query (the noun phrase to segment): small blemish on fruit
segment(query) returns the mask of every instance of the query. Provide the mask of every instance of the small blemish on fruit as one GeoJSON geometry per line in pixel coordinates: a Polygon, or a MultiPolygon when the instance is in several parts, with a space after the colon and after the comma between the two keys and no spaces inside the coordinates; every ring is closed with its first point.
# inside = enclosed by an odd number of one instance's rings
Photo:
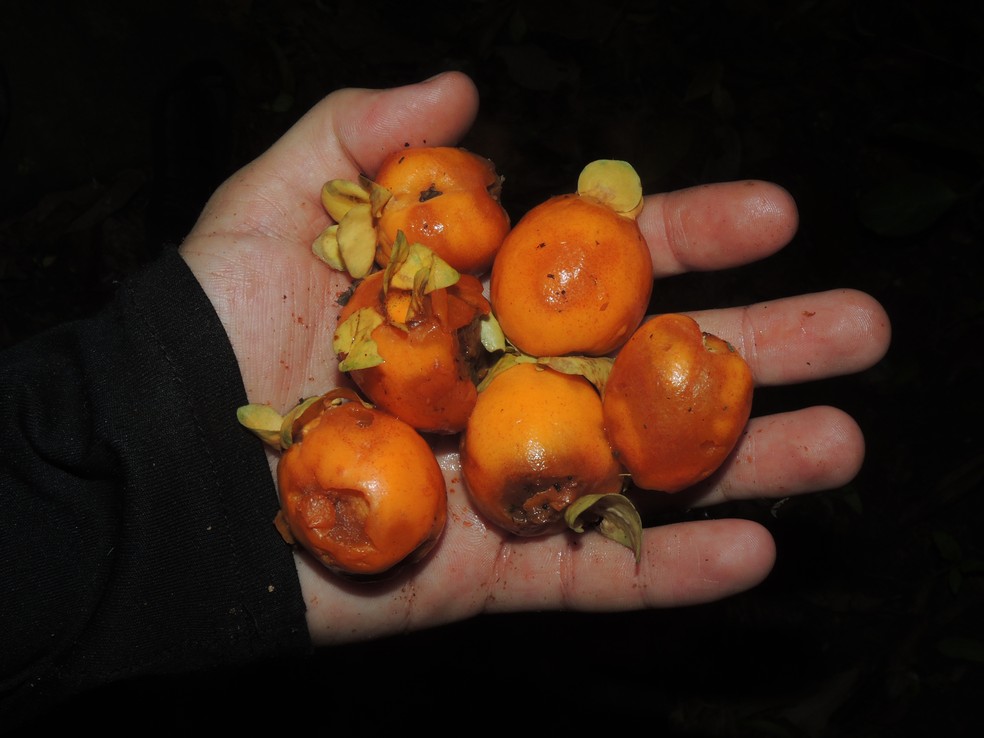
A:
{"type": "Polygon", "coordinates": [[[425,190],[424,190],[419,193],[418,201],[422,203],[435,198],[443,194],[443,192],[435,188],[433,184],[425,190]]]}

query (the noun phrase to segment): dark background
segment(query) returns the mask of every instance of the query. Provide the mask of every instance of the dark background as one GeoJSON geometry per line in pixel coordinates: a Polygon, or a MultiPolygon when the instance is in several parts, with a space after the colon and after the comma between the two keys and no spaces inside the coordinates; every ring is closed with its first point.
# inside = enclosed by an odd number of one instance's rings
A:
{"type": "Polygon", "coordinates": [[[864,374],[757,394],[755,414],[817,403],[838,404],[859,419],[870,445],[862,474],[843,489],[787,501],[746,503],[708,513],[750,516],[768,525],[778,541],[779,565],[762,587],[725,601],[702,607],[611,616],[549,613],[484,618],[404,638],[330,651],[305,668],[265,665],[244,671],[123,683],[74,701],[37,727],[130,732],[121,712],[135,711],[150,732],[240,730],[270,719],[292,732],[299,701],[335,731],[350,721],[370,733],[382,725],[435,726],[457,714],[455,728],[511,731],[523,726],[585,727],[596,722],[658,735],[795,736],[967,735],[980,728],[984,665],[982,520],[981,274],[984,156],[984,22],[969,5],[936,1],[666,2],[433,2],[416,5],[320,0],[102,3],[2,0],[0,24],[0,345],[8,345],[58,322],[91,313],[107,300],[115,283],[186,232],[213,186],[266,148],[315,101],[336,87],[404,84],[452,67],[471,73],[482,91],[480,119],[464,145],[493,159],[506,178],[504,201],[514,218],[547,195],[570,190],[583,163],[602,156],[632,161],[650,192],[739,177],[771,179],[791,190],[801,209],[801,230],[787,250],[758,264],[720,274],[688,275],[659,283],[655,310],[732,305],[843,286],[868,290],[888,308],[895,332],[885,361],[864,374]]]}

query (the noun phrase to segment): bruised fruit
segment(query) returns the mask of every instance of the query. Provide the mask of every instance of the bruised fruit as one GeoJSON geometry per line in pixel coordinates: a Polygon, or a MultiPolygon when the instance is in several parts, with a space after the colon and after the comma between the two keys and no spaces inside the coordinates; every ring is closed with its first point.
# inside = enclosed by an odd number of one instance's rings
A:
{"type": "Polygon", "coordinates": [[[335,222],[322,233],[314,244],[314,252],[333,267],[347,271],[355,278],[365,276],[375,264],[387,265],[398,233],[402,232],[409,241],[425,245],[460,272],[477,275],[487,272],[502,241],[510,227],[510,219],[500,200],[502,180],[491,161],[462,148],[418,146],[395,151],[383,161],[374,179],[363,176],[357,182],[337,179],[326,182],[322,190],[322,203],[335,222]]]}
{"type": "Polygon", "coordinates": [[[523,353],[535,356],[557,356],[571,354],[599,356],[612,352],[627,340],[646,314],[653,285],[653,265],[650,251],[635,219],[643,207],[642,186],[634,169],[625,161],[599,160],[584,167],[575,193],[555,196],[531,209],[512,227],[498,251],[491,270],[490,295],[493,310],[507,339],[523,353]]]}
{"type": "Polygon", "coordinates": [[[638,488],[674,493],[703,480],[719,468],[735,446],[749,419],[753,393],[752,372],[743,357],[727,342],[702,330],[694,319],[680,314],[665,314],[650,319],[639,327],[618,353],[612,365],[603,391],[603,410],[605,430],[613,450],[638,488]]]}
{"type": "Polygon", "coordinates": [[[571,526],[564,513],[579,499],[587,496],[620,494],[623,485],[622,470],[612,454],[604,432],[601,399],[595,387],[584,376],[561,372],[535,362],[517,362],[495,367],[483,387],[459,444],[462,474],[472,503],[488,520],[503,530],[522,536],[535,536],[557,532],[571,526]]]}
{"type": "Polygon", "coordinates": [[[240,422],[272,446],[282,450],[277,469],[281,509],[275,522],[287,542],[303,547],[331,571],[355,579],[378,579],[421,559],[434,548],[442,533],[447,519],[447,495],[443,473],[429,445],[419,433],[398,418],[359,399],[351,390],[339,389],[300,404],[284,418],[267,406],[249,405],[239,409],[240,422]]]}
{"type": "Polygon", "coordinates": [[[480,322],[490,311],[480,280],[472,275],[459,274],[422,245],[408,244],[400,233],[394,248],[394,256],[385,270],[374,272],[358,283],[340,313],[333,344],[340,366],[369,400],[419,430],[436,433],[454,433],[463,429],[477,398],[476,381],[484,369],[485,352],[480,341],[480,322]]]}

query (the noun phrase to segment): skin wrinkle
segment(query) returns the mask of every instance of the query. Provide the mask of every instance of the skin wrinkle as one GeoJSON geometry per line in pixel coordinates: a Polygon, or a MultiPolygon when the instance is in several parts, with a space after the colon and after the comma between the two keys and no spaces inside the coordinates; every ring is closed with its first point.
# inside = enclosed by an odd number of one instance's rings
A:
{"type": "Polygon", "coordinates": [[[337,161],[329,161],[328,157],[324,157],[325,161],[323,163],[325,167],[324,171],[329,172],[335,172],[350,168],[349,162],[355,162],[358,168],[364,168],[363,162],[359,162],[355,153],[347,143],[351,140],[358,140],[354,137],[348,136],[344,126],[338,127],[336,121],[336,116],[330,115],[328,122],[328,127],[332,133],[326,136],[326,140],[335,140],[341,149],[341,157],[336,158],[342,162],[341,167],[337,161]]]}
{"type": "MultiPolygon", "coordinates": [[[[387,145],[383,143],[390,141],[399,134],[402,127],[402,118],[389,114],[389,106],[380,104],[378,98],[369,104],[363,115],[359,119],[351,121],[350,125],[335,128],[336,140],[340,142],[356,141],[366,137],[380,142],[378,150],[372,153],[376,158],[384,156],[388,149],[387,145]]],[[[361,161],[350,148],[343,148],[346,160],[354,162],[365,172],[376,169],[375,165],[370,167],[367,162],[361,161]]],[[[421,106],[415,101],[407,104],[406,109],[419,110],[421,106]]],[[[425,110],[429,106],[422,106],[425,110]]]]}
{"type": "Polygon", "coordinates": [[[736,348],[751,369],[757,386],[760,381],[760,372],[758,368],[760,364],[758,336],[759,332],[756,328],[756,322],[749,306],[745,306],[741,310],[738,322],[740,328],[736,348]]]}
{"type": "Polygon", "coordinates": [[[695,581],[704,583],[707,590],[713,590],[713,586],[717,580],[705,575],[705,566],[706,558],[701,552],[699,548],[695,548],[693,553],[696,562],[695,567],[695,581]]]}
{"type": "MultiPolygon", "coordinates": [[[[870,336],[877,332],[874,328],[876,322],[871,312],[861,305],[854,304],[848,310],[844,310],[839,321],[835,325],[834,332],[843,338],[839,343],[838,358],[852,359],[860,354],[868,353],[862,349],[870,342],[870,336]]],[[[842,290],[846,294],[849,290],[842,290]]]]}
{"type": "Polygon", "coordinates": [[[576,608],[578,604],[577,572],[576,559],[584,553],[581,549],[572,547],[568,542],[561,542],[557,549],[547,555],[555,563],[551,568],[551,574],[556,576],[555,586],[542,587],[539,581],[533,582],[536,592],[556,592],[556,596],[551,596],[546,600],[530,601],[530,582],[524,580],[529,572],[544,570],[542,566],[531,566],[528,559],[523,555],[524,547],[533,541],[518,541],[509,535],[502,539],[492,566],[492,575],[487,581],[486,592],[481,609],[481,613],[492,613],[500,611],[498,595],[511,588],[511,583],[516,582],[510,595],[514,597],[519,594],[527,600],[527,605],[536,608],[563,609],[576,608]]]}
{"type": "Polygon", "coordinates": [[[806,447],[800,440],[796,447],[802,450],[802,464],[798,472],[802,484],[810,489],[824,484],[830,488],[836,488],[850,481],[860,469],[864,456],[864,436],[856,437],[856,426],[852,423],[829,424],[830,430],[826,435],[817,437],[806,447]],[[859,445],[861,449],[857,461],[854,465],[844,465],[840,472],[831,478],[829,459],[839,457],[843,458],[842,450],[854,448],[859,445]]]}
{"type": "MultiPolygon", "coordinates": [[[[305,160],[301,167],[294,167],[289,163],[283,167],[283,171],[301,170],[309,173],[311,182],[283,181],[287,191],[299,191],[319,193],[323,182],[321,173],[331,172],[333,177],[343,177],[354,179],[359,173],[352,163],[356,161],[356,157],[348,146],[348,141],[353,140],[345,134],[345,126],[338,126],[338,119],[331,105],[321,101],[329,111],[321,125],[321,131],[313,140],[325,145],[313,145],[291,148],[290,158],[305,160]]],[[[339,91],[327,96],[326,101],[346,96],[349,91],[339,91]]],[[[353,128],[359,126],[358,122],[353,122],[353,128]]],[[[326,219],[328,215],[322,211],[326,219]]]]}
{"type": "MultiPolygon", "coordinates": [[[[661,197],[659,201],[662,217],[655,221],[662,226],[660,235],[675,263],[668,268],[659,268],[657,259],[662,253],[653,253],[655,277],[669,276],[681,272],[683,260],[679,257],[681,253],[689,253],[690,248],[687,236],[687,230],[683,222],[683,216],[680,208],[670,207],[671,200],[667,197],[661,197]]],[[[658,261],[665,262],[665,258],[658,261]]]]}
{"type": "MultiPolygon", "coordinates": [[[[249,355],[252,346],[273,335],[285,335],[286,340],[278,342],[279,354],[276,360],[265,363],[245,377],[247,394],[251,401],[272,404],[281,412],[298,401],[288,388],[289,372],[283,370],[293,366],[309,366],[315,361],[331,359],[327,344],[321,346],[325,355],[318,357],[310,353],[322,344],[293,340],[295,323],[303,323],[310,331],[332,328],[333,314],[329,302],[313,298],[318,286],[302,263],[291,263],[286,269],[301,278],[295,280],[307,288],[291,292],[284,300],[269,296],[276,301],[264,309],[248,311],[246,324],[238,331],[226,330],[234,338],[233,345],[242,366],[256,366],[249,355]]],[[[276,258],[270,250],[258,248],[253,251],[246,270],[224,257],[217,268],[213,265],[209,272],[216,287],[212,292],[230,305],[255,303],[255,296],[274,271],[284,271],[284,267],[276,267],[276,258]]],[[[306,394],[317,392],[317,386],[305,386],[306,394]]],[[[220,316],[232,315],[232,310],[218,310],[220,316]]]]}
{"type": "Polygon", "coordinates": [[[508,539],[503,538],[492,561],[491,574],[486,583],[486,590],[482,608],[482,613],[494,613],[497,609],[497,592],[505,588],[503,583],[507,580],[506,572],[511,556],[511,547],[508,539]]]}
{"type": "Polygon", "coordinates": [[[402,633],[407,634],[413,632],[416,628],[415,620],[417,587],[415,579],[411,577],[407,579],[401,590],[401,597],[403,601],[403,622],[402,633]]]}
{"type": "MultiPolygon", "coordinates": [[[[239,197],[230,205],[223,206],[234,208],[239,215],[223,229],[217,229],[201,235],[205,238],[230,238],[247,237],[251,244],[262,239],[268,239],[278,244],[280,248],[293,248],[293,239],[295,234],[288,233],[285,227],[272,227],[268,224],[286,221],[294,224],[294,230],[299,233],[307,233],[313,228],[314,216],[324,215],[318,208],[303,208],[283,205],[287,198],[279,194],[272,194],[265,188],[252,193],[250,197],[239,197]],[[302,226],[297,223],[296,216],[299,211],[308,216],[308,222],[302,226]]],[[[205,222],[212,214],[208,208],[202,212],[201,221],[205,222]]],[[[288,183],[284,182],[285,191],[289,191],[288,183]]],[[[236,187],[246,187],[243,183],[236,187]]]]}
{"type": "MultiPolygon", "coordinates": [[[[310,232],[312,225],[310,219],[302,227],[297,218],[297,213],[319,212],[313,208],[301,208],[297,207],[287,198],[278,192],[274,195],[269,194],[269,190],[264,189],[256,194],[243,214],[241,226],[245,232],[267,237],[278,243],[281,248],[292,247],[297,234],[310,232]],[[279,222],[284,225],[272,227],[268,224],[279,222]],[[291,202],[290,206],[286,205],[287,202],[291,202]]],[[[290,191],[290,185],[282,180],[284,193],[290,191]]]]}
{"type": "Polygon", "coordinates": [[[503,556],[501,539],[462,498],[467,493],[459,486],[451,496],[458,502],[449,502],[449,521],[461,520],[460,529],[465,531],[459,540],[451,540],[457,534],[453,528],[446,532],[450,537],[440,543],[435,555],[436,565],[440,565],[440,559],[446,559],[457,572],[453,591],[445,587],[440,588],[444,595],[450,595],[448,606],[459,618],[492,611],[491,605],[496,599],[494,588],[496,580],[500,575],[500,570],[495,563],[503,556]],[[482,552],[489,535],[500,539],[500,546],[488,556],[482,552]],[[476,556],[480,557],[482,565],[473,567],[468,563],[476,556]]]}
{"type": "Polygon", "coordinates": [[[577,550],[568,542],[561,546],[557,559],[557,566],[560,607],[565,610],[577,609],[577,589],[576,585],[577,577],[577,550]]]}
{"type": "MultiPolygon", "coordinates": [[[[750,538],[746,533],[735,538],[732,545],[720,550],[714,562],[714,568],[719,571],[724,567],[725,562],[740,561],[745,558],[744,554],[752,547],[750,538]]],[[[704,583],[707,591],[712,592],[718,591],[721,579],[708,576],[699,576],[700,581],[704,583]]],[[[698,572],[706,571],[707,557],[701,551],[697,549],[698,565],[698,572]]],[[[729,564],[728,569],[735,568],[729,564]]]]}
{"type": "MultiPolygon", "coordinates": [[[[337,173],[350,172],[353,166],[349,163],[357,161],[347,144],[350,139],[345,135],[343,129],[338,126],[337,117],[330,107],[329,112],[322,125],[323,131],[316,139],[318,141],[331,142],[331,145],[315,146],[311,152],[318,166],[317,171],[336,173],[335,176],[341,176],[337,173]]],[[[350,176],[356,174],[351,172],[350,176]]]]}
{"type": "Polygon", "coordinates": [[[646,560],[641,569],[645,577],[645,585],[641,594],[643,603],[647,607],[658,606],[657,602],[650,599],[650,593],[657,595],[675,588],[672,582],[665,576],[665,572],[669,571],[673,568],[667,563],[679,559],[681,543],[679,534],[674,529],[668,536],[663,536],[663,544],[660,548],[649,546],[643,549],[646,560]]]}
{"type": "MultiPolygon", "coordinates": [[[[695,562],[694,567],[694,576],[689,586],[696,588],[695,584],[702,584],[701,590],[709,592],[718,592],[717,585],[721,579],[712,577],[707,572],[708,568],[708,557],[699,546],[691,545],[688,554],[692,556],[695,562]]],[[[720,565],[720,558],[715,564],[720,565]]]]}
{"type": "Polygon", "coordinates": [[[758,484],[758,477],[756,470],[757,434],[746,429],[726,465],[724,465],[715,476],[717,482],[714,486],[713,492],[720,496],[720,499],[701,501],[697,505],[706,505],[724,503],[740,500],[742,495],[736,493],[735,476],[739,476],[742,481],[742,486],[755,488],[758,484]],[[738,464],[741,468],[739,474],[733,471],[738,464]]]}
{"type": "MultiPolygon", "coordinates": [[[[767,251],[763,246],[786,242],[791,239],[798,226],[798,218],[794,220],[791,227],[782,228],[786,215],[790,210],[790,204],[786,203],[783,207],[773,198],[760,194],[753,201],[745,199],[745,208],[741,209],[742,216],[735,221],[737,232],[746,233],[760,231],[760,238],[755,242],[758,244],[757,251],[767,251]],[[763,227],[763,223],[768,223],[772,226],[767,229],[763,227]]],[[[754,184],[749,181],[748,185],[754,184]]]]}

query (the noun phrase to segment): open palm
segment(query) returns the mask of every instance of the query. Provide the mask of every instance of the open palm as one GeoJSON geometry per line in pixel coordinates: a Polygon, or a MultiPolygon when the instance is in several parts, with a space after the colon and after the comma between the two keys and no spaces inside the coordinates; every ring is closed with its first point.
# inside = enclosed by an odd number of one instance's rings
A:
{"type": "MultiPolygon", "coordinates": [[[[338,297],[350,287],[346,276],[325,266],[312,253],[310,245],[329,221],[320,202],[320,186],[329,178],[353,179],[361,172],[372,174],[387,153],[407,145],[452,145],[460,140],[474,120],[479,100],[472,82],[462,74],[448,73],[421,84],[384,91],[347,89],[332,93],[308,113],[265,154],[230,178],[213,196],[180,250],[212,301],[236,352],[249,402],[269,404],[282,413],[303,398],[322,393],[342,382],[331,347],[338,297]]],[[[740,519],[692,522],[647,529],[639,565],[625,548],[593,533],[520,540],[487,525],[469,504],[458,470],[458,457],[451,439],[434,442],[449,485],[449,524],[439,545],[424,564],[389,581],[370,585],[341,582],[300,551],[296,558],[315,644],[344,642],[437,625],[482,613],[539,609],[622,610],[690,604],[718,599],[754,586],[770,572],[776,551],[770,534],[756,523],[740,519]]],[[[703,329],[732,342],[750,363],[758,385],[788,384],[856,372],[877,363],[888,347],[890,326],[882,307],[868,295],[852,290],[838,290],[738,308],[692,313],[703,329]]],[[[639,221],[653,253],[654,279],[691,270],[721,269],[760,259],[783,247],[796,232],[798,211],[785,190],[762,181],[718,184],[648,197],[639,221]]],[[[711,479],[687,494],[687,504],[700,505],[752,497],[776,497],[834,488],[855,476],[864,456],[864,439],[853,419],[833,407],[812,407],[785,414],[753,418],[730,461],[711,479]]]]}

